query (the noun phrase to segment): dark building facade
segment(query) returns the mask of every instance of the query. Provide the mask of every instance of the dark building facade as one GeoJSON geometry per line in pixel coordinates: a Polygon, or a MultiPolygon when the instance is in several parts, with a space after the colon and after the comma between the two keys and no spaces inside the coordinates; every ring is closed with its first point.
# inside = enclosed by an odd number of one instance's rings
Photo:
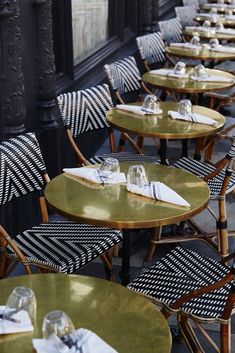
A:
{"type": "MultiPolygon", "coordinates": [[[[0,58],[0,141],[27,131],[35,131],[40,143],[49,174],[51,178],[61,172],[63,167],[72,165],[76,161],[66,141],[57,104],[56,96],[62,92],[76,90],[92,86],[104,81],[103,65],[128,55],[136,55],[135,36],[156,31],[158,20],[174,16],[174,6],[181,5],[181,0],[40,0],[0,0],[0,41],[1,45],[0,58]]],[[[16,204],[3,212],[5,221],[13,230],[21,229],[32,217],[36,211],[31,208],[28,220],[23,222],[20,213],[21,206],[16,204]]],[[[80,141],[88,156],[94,153],[103,142],[104,137],[100,135],[95,140],[91,134],[80,141]]]]}

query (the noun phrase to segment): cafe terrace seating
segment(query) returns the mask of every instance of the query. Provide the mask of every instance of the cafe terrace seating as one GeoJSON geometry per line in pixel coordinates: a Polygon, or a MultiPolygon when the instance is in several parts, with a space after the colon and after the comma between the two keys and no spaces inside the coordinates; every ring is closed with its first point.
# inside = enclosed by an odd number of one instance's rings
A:
{"type": "Polygon", "coordinates": [[[200,2],[197,0],[182,0],[184,6],[193,6],[197,11],[199,8],[199,4],[202,4],[201,0],[200,2]]]}
{"type": "Polygon", "coordinates": [[[179,18],[181,24],[183,29],[187,26],[193,26],[197,25],[196,21],[194,21],[195,16],[196,18],[197,12],[194,6],[177,6],[179,7],[175,7],[175,11],[177,18],[179,18]]]}
{"type": "Polygon", "coordinates": [[[130,142],[131,146],[140,153],[120,152],[115,152],[115,141],[113,132],[106,119],[106,114],[108,110],[114,108],[108,85],[104,84],[75,92],[61,94],[58,98],[58,101],[64,126],[65,126],[69,141],[77,157],[78,163],[80,165],[85,165],[103,162],[106,157],[113,157],[120,161],[134,161],[138,163],[144,162],[155,163],[160,160],[155,156],[144,155],[140,149],[129,135],[125,134],[126,140],[130,142]],[[78,147],[79,143],[76,139],[84,133],[88,131],[97,130],[101,129],[107,129],[111,153],[98,155],[94,156],[88,160],[82,153],[78,147]]]}
{"type": "Polygon", "coordinates": [[[91,225],[78,223],[69,221],[49,221],[46,203],[43,194],[44,187],[49,181],[45,165],[36,136],[32,133],[27,133],[1,143],[0,148],[1,175],[0,204],[5,205],[12,200],[34,192],[38,194],[39,205],[42,223],[24,231],[12,238],[2,226],[0,226],[1,246],[2,254],[1,261],[0,276],[5,277],[10,273],[15,263],[19,261],[23,264],[27,273],[31,274],[31,266],[38,268],[39,272],[52,272],[67,273],[71,274],[87,264],[91,261],[100,256],[104,263],[108,279],[112,277],[112,266],[111,255],[107,253],[110,249],[122,240],[122,231],[103,227],[96,227],[91,225]]]}

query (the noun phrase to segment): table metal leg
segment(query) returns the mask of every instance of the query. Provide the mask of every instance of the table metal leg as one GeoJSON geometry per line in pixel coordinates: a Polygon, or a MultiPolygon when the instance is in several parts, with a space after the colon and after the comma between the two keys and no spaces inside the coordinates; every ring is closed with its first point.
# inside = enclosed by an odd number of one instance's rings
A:
{"type": "Polygon", "coordinates": [[[182,157],[188,157],[188,140],[186,139],[181,140],[182,142],[182,157]]]}
{"type": "Polygon", "coordinates": [[[121,281],[122,285],[126,286],[130,281],[130,235],[129,237],[130,230],[125,230],[124,228],[123,232],[122,251],[122,269],[119,274],[121,278],[121,281]]]}
{"type": "Polygon", "coordinates": [[[160,156],[161,164],[166,165],[168,165],[166,158],[167,148],[167,140],[165,139],[160,139],[160,145],[159,154],[160,156]]]}

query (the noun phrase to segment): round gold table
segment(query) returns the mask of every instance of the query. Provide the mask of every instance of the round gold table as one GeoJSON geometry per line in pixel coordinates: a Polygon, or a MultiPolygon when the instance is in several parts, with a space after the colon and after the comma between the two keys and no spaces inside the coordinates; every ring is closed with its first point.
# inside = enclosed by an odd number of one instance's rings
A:
{"type": "MultiPolygon", "coordinates": [[[[184,79],[180,78],[175,78],[167,76],[159,75],[157,74],[157,70],[154,69],[155,73],[148,72],[143,75],[142,80],[153,86],[173,92],[180,93],[187,93],[191,94],[208,92],[209,91],[213,91],[222,90],[233,86],[235,77],[233,74],[219,70],[211,69],[207,69],[208,75],[213,75],[225,77],[231,79],[231,82],[201,82],[195,81],[189,78],[184,79]]],[[[193,68],[186,68],[186,73],[192,76],[193,72],[193,68]]]]}
{"type": "Polygon", "coordinates": [[[217,61],[234,60],[235,58],[235,52],[233,53],[220,52],[216,51],[210,50],[202,45],[200,49],[180,48],[181,47],[167,46],[166,48],[166,52],[170,55],[180,57],[184,57],[193,59],[204,60],[217,61]]]}
{"type": "Polygon", "coordinates": [[[227,9],[231,9],[234,13],[235,11],[235,6],[229,5],[228,7],[228,4],[220,4],[218,7],[218,4],[214,2],[210,3],[207,3],[202,5],[201,8],[202,10],[211,11],[211,9],[216,9],[217,11],[217,13],[225,13],[227,9]]]}
{"type": "Polygon", "coordinates": [[[85,276],[53,274],[36,274],[32,275],[20,276],[0,280],[1,305],[5,304],[7,299],[13,288],[23,285],[32,288],[35,293],[37,301],[37,321],[34,333],[25,333],[5,335],[0,335],[0,349],[1,353],[32,353],[32,339],[42,337],[41,330],[43,317],[49,312],[57,309],[62,310],[70,316],[76,328],[86,328],[91,330],[97,334],[115,349],[119,353],[147,353],[151,352],[162,353],[170,353],[171,349],[171,335],[167,322],[155,306],[145,298],[137,294],[120,285],[103,280],[85,276]]]}
{"type": "Polygon", "coordinates": [[[200,16],[200,12],[195,18],[194,20],[200,23],[201,24],[206,20],[210,21],[213,25],[214,23],[215,25],[218,20],[226,27],[235,27],[235,19],[228,19],[224,16],[222,15],[219,17],[214,17],[210,15],[212,14],[208,14],[208,16],[200,16]]]}
{"type": "Polygon", "coordinates": [[[216,38],[219,40],[235,41],[235,37],[234,33],[217,33],[214,31],[200,31],[200,29],[184,29],[183,32],[183,34],[185,38],[189,38],[196,35],[200,36],[200,38],[207,39],[216,38]]]}
{"type": "MultiPolygon", "coordinates": [[[[168,115],[168,111],[171,110],[177,111],[179,104],[171,102],[160,102],[160,108],[162,109],[162,113],[158,115],[140,116],[114,108],[106,114],[107,119],[112,126],[120,131],[145,137],[161,138],[161,144],[160,153],[161,163],[165,165],[166,155],[166,146],[165,139],[187,139],[198,138],[215,134],[218,131],[222,128],[225,122],[224,116],[217,112],[211,109],[197,105],[193,106],[193,112],[204,115],[217,121],[216,125],[210,125],[200,124],[179,120],[174,120],[168,115]]],[[[183,156],[187,156],[187,151],[183,151],[183,156]]]]}
{"type": "MultiPolygon", "coordinates": [[[[54,211],[67,218],[78,222],[113,228],[124,229],[124,235],[122,251],[122,284],[128,283],[129,279],[130,256],[129,241],[126,230],[130,229],[145,228],[152,228],[170,224],[187,219],[198,213],[206,207],[209,199],[209,190],[207,184],[199,178],[191,174],[175,168],[161,165],[144,164],[146,170],[150,181],[154,180],[163,182],[174,190],[190,203],[190,207],[183,207],[159,201],[127,192],[125,184],[121,185],[102,185],[86,182],[80,178],[66,173],[58,176],[50,181],[45,190],[45,196],[48,203],[54,211]]],[[[121,171],[127,173],[129,167],[132,163],[120,163],[121,171]]]]}

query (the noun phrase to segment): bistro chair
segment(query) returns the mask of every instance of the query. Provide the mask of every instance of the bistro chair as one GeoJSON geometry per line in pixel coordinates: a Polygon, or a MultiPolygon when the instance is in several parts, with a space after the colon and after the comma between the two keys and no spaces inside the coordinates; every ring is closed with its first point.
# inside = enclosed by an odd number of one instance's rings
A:
{"type": "Polygon", "coordinates": [[[136,38],[136,41],[139,53],[144,65],[146,71],[150,71],[150,67],[158,65],[165,66],[165,60],[166,62],[165,53],[165,46],[163,41],[162,38],[161,32],[154,32],[156,33],[147,34],[136,38]]]}
{"type": "Polygon", "coordinates": [[[235,293],[234,277],[235,273],[234,264],[230,267],[224,263],[234,257],[235,253],[220,262],[208,257],[203,256],[197,252],[180,246],[177,246],[152,266],[145,272],[140,275],[129,284],[128,288],[143,295],[162,308],[161,311],[167,320],[171,314],[176,315],[180,331],[180,335],[188,346],[190,352],[206,353],[210,352],[227,353],[232,353],[231,346],[231,318],[234,311],[235,293]],[[213,340],[206,328],[206,324],[214,324],[216,323],[220,325],[220,334],[217,336],[220,341],[219,345],[213,340]],[[204,347],[205,339],[207,342],[207,348],[204,347]]]}
{"type": "Polygon", "coordinates": [[[112,263],[109,251],[112,248],[122,240],[122,232],[118,230],[78,223],[64,220],[60,221],[49,221],[48,213],[43,191],[45,186],[49,180],[44,162],[37,139],[33,133],[25,133],[0,144],[0,169],[1,177],[0,200],[1,206],[5,205],[12,200],[34,192],[38,194],[39,207],[42,223],[34,226],[13,237],[10,236],[4,228],[0,226],[1,261],[0,264],[0,276],[5,277],[12,271],[13,267],[18,261],[24,265],[26,273],[30,274],[32,266],[37,268],[39,272],[54,272],[72,274],[95,259],[100,256],[104,263],[107,275],[110,279],[112,276],[112,263]]]}
{"type": "Polygon", "coordinates": [[[106,119],[106,113],[114,107],[108,85],[107,84],[103,84],[97,86],[75,92],[62,94],[58,97],[58,101],[64,126],[65,126],[69,141],[77,157],[78,163],[80,165],[87,165],[89,164],[102,163],[106,157],[113,157],[117,159],[121,162],[129,161],[140,163],[144,162],[155,163],[160,160],[154,156],[145,155],[132,138],[126,133],[123,134],[125,138],[138,153],[120,152],[116,152],[114,133],[110,127],[106,119]],[[78,138],[84,133],[90,131],[99,130],[102,129],[107,129],[111,153],[97,155],[87,159],[81,151],[80,152],[78,138]]]}
{"type": "Polygon", "coordinates": [[[182,1],[184,6],[193,6],[197,12],[199,10],[199,6],[200,2],[197,0],[184,0],[182,1]]]}
{"type": "Polygon", "coordinates": [[[193,26],[197,25],[197,22],[194,21],[195,16],[196,18],[197,12],[194,6],[178,6],[180,7],[175,7],[175,11],[177,18],[179,18],[181,24],[183,29],[187,26],[193,26]]]}

